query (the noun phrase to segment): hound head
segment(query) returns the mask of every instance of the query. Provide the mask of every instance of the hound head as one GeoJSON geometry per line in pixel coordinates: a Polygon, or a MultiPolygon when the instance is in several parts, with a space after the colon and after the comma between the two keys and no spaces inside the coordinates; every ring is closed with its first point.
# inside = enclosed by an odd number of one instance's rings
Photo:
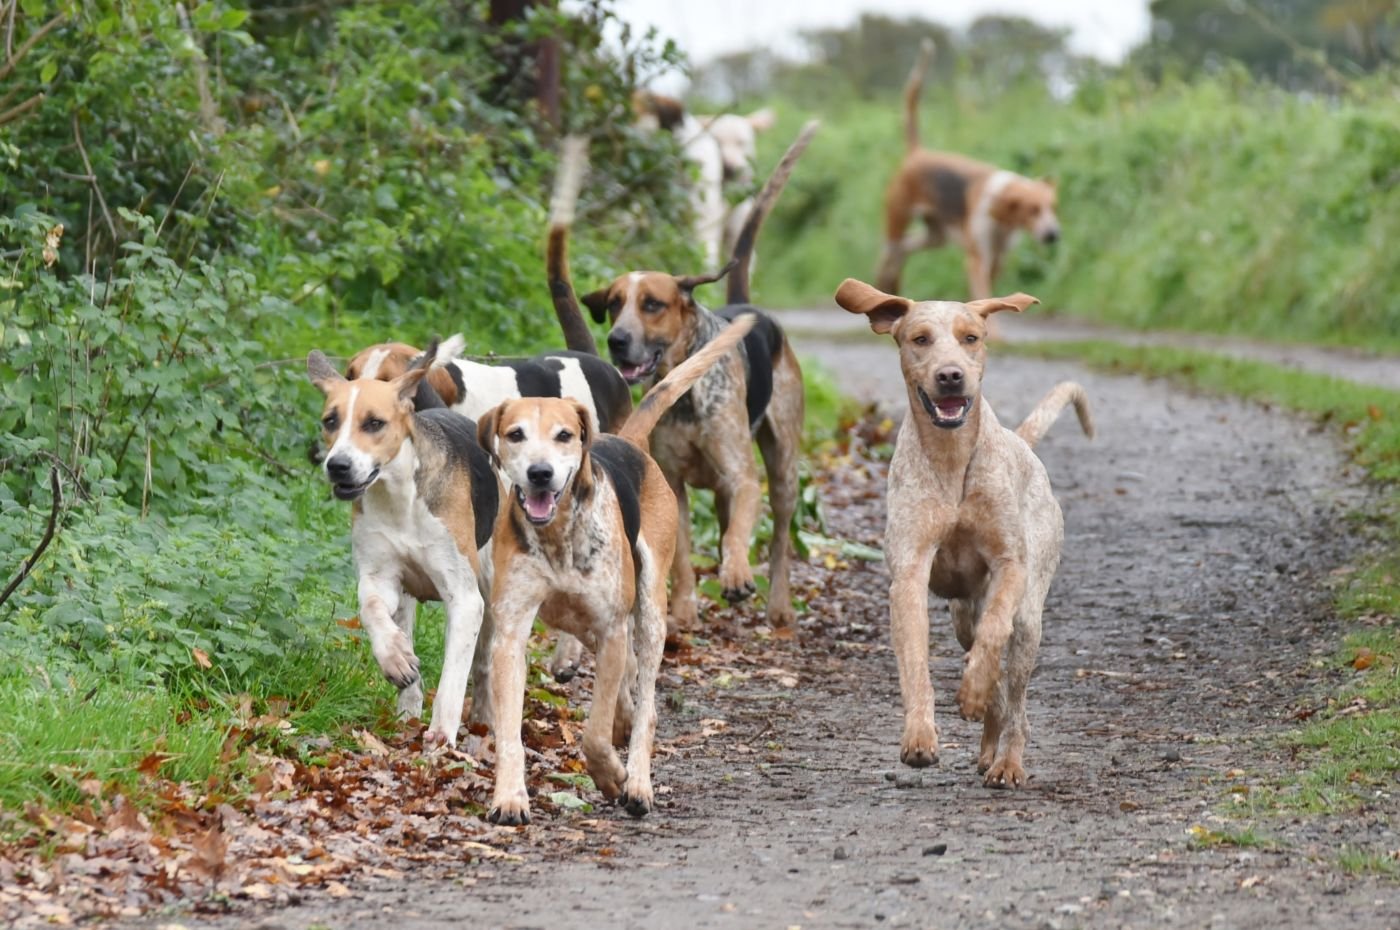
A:
{"type": "Polygon", "coordinates": [[[746,115],[726,114],[711,117],[701,116],[697,118],[709,135],[715,139],[721,154],[725,180],[746,184],[753,183],[757,135],[773,126],[777,118],[771,109],[765,108],[746,115]]]}
{"type": "MultiPolygon", "coordinates": [[[[392,381],[407,372],[421,357],[423,353],[411,345],[400,343],[382,343],[365,348],[352,357],[346,368],[345,375],[349,380],[364,379],[392,381]]],[[[433,365],[428,372],[427,381],[441,402],[450,407],[462,401],[464,392],[451,367],[443,365],[433,365]]],[[[460,336],[452,337],[458,347],[462,342],[460,336]]],[[[443,345],[452,344],[451,339],[443,345]]]]}
{"type": "Polygon", "coordinates": [[[1057,201],[1057,189],[1054,181],[1049,179],[1037,180],[1017,176],[1002,190],[992,207],[993,217],[1005,227],[1022,229],[1044,244],[1052,244],[1059,240],[1061,229],[1056,213],[1057,201]]]}
{"type": "Polygon", "coordinates": [[[575,401],[553,398],[521,398],[507,401],[487,412],[478,422],[478,441],[490,454],[511,487],[513,506],[518,507],[532,525],[548,525],[558,513],[560,501],[573,484],[581,491],[591,487],[592,478],[588,460],[594,429],[588,409],[575,401]]]}
{"type": "Polygon", "coordinates": [[[1021,312],[1039,301],[1023,293],[965,303],[946,301],[919,302],[886,293],[855,279],[846,279],[836,293],[835,300],[845,310],[866,316],[874,332],[892,334],[899,348],[901,369],[913,401],[917,400],[934,425],[948,430],[963,426],[979,394],[986,358],[987,317],[1002,310],[1021,312]]]}
{"type": "Polygon", "coordinates": [[[685,338],[692,325],[697,306],[692,294],[695,287],[722,279],[734,265],[733,261],[714,274],[694,276],[674,276],[659,272],[633,272],[619,276],[609,286],[582,296],[582,302],[589,307],[595,322],[610,320],[613,324],[607,339],[609,353],[614,364],[629,384],[644,383],[654,376],[663,362],[668,370],[683,360],[686,349],[685,338]]]}
{"type": "Polygon", "coordinates": [[[336,497],[342,500],[353,500],[361,496],[378,478],[382,469],[398,454],[405,440],[411,436],[414,394],[427,370],[423,368],[410,369],[390,381],[368,379],[348,380],[339,374],[320,351],[311,351],[307,361],[308,376],[325,397],[321,420],[324,445],[328,450],[321,465],[336,497]]]}

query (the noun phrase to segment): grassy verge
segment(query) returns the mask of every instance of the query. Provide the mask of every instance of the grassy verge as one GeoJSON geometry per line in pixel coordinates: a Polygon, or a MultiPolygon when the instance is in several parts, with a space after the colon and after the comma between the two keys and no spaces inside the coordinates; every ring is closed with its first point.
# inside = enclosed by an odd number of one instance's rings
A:
{"type": "MultiPolygon", "coordinates": [[[[1024,345],[1002,349],[1043,357],[1076,359],[1103,370],[1169,378],[1201,390],[1235,395],[1311,415],[1341,430],[1355,458],[1371,476],[1388,484],[1384,513],[1364,521],[1378,542],[1346,578],[1336,597],[1336,612],[1351,626],[1340,647],[1327,663],[1328,676],[1342,684],[1319,699],[1320,707],[1284,739],[1298,760],[1295,773],[1251,795],[1246,810],[1259,813],[1278,811],[1325,813],[1362,810],[1395,793],[1400,770],[1400,587],[1400,496],[1393,482],[1400,478],[1400,393],[1252,361],[1234,359],[1194,350],[1159,347],[1129,347],[1105,341],[1024,345]]],[[[1348,848],[1338,862],[1347,871],[1396,875],[1395,863],[1365,850],[1348,848]]]]}

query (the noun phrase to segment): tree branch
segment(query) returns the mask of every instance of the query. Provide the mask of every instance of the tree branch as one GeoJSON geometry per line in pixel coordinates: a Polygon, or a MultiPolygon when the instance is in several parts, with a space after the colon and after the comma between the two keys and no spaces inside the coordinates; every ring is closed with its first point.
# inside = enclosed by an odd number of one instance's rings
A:
{"type": "Polygon", "coordinates": [[[27,39],[20,46],[14,53],[9,55],[4,65],[0,65],[0,80],[4,80],[42,38],[63,22],[66,18],[66,14],[60,13],[37,30],[27,39]]]}
{"type": "Polygon", "coordinates": [[[93,179],[91,185],[98,201],[110,233],[115,244],[120,241],[113,219],[99,185],[87,152],[82,140],[81,128],[78,114],[75,110],[73,117],[73,126],[75,140],[87,173],[93,179]]]}
{"type": "Polygon", "coordinates": [[[45,98],[45,94],[40,92],[27,100],[5,111],[0,113],[0,126],[6,125],[22,116],[27,112],[37,107],[45,98]]]}
{"type": "Polygon", "coordinates": [[[45,534],[32,554],[22,565],[19,572],[0,595],[0,606],[4,603],[26,578],[52,541],[56,532],[59,512],[62,504],[61,486],[57,468],[50,468],[50,483],[52,498],[52,504],[47,527],[45,534]]]}

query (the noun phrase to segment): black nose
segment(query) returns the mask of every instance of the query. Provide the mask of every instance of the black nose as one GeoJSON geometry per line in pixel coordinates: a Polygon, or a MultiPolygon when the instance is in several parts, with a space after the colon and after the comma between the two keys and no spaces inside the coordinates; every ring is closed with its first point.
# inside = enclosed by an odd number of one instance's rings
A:
{"type": "Polygon", "coordinates": [[[630,346],[631,339],[629,333],[614,328],[609,334],[607,338],[607,343],[610,351],[615,354],[625,353],[630,346]]]}
{"type": "Polygon", "coordinates": [[[1044,234],[1044,242],[1048,244],[1056,243],[1060,237],[1060,233],[1058,229],[1051,229],[1044,234]]]}
{"type": "Polygon", "coordinates": [[[527,469],[527,479],[533,485],[539,487],[545,487],[551,482],[554,472],[552,466],[545,464],[532,464],[527,469]]]}
{"type": "Polygon", "coordinates": [[[964,383],[964,374],[961,369],[949,366],[938,370],[935,377],[940,390],[946,392],[955,392],[961,389],[964,383]]]}
{"type": "Polygon", "coordinates": [[[333,481],[343,481],[349,478],[351,473],[352,467],[350,461],[344,458],[337,456],[326,461],[325,466],[328,477],[333,481]]]}

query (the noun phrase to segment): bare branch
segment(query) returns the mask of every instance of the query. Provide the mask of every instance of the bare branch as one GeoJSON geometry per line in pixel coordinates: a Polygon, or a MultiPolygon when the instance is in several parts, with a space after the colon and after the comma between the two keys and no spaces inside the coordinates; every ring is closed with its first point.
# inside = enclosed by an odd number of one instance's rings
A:
{"type": "Polygon", "coordinates": [[[38,106],[46,97],[41,91],[27,100],[5,111],[0,113],[0,127],[17,119],[38,106]]]}
{"type": "Polygon", "coordinates": [[[91,187],[96,196],[106,222],[109,231],[115,243],[120,241],[114,222],[97,180],[87,152],[82,140],[81,128],[78,114],[75,110],[73,117],[73,124],[75,140],[87,173],[92,178],[91,187]]]}
{"type": "Polygon", "coordinates": [[[12,54],[8,55],[7,60],[0,68],[0,80],[4,80],[42,38],[63,22],[66,18],[66,14],[60,13],[37,30],[12,54]]]}
{"type": "Polygon", "coordinates": [[[22,565],[19,572],[0,595],[0,606],[5,602],[25,579],[51,543],[56,533],[59,513],[62,505],[61,486],[57,468],[50,468],[50,482],[52,503],[46,531],[35,550],[22,565]]]}

